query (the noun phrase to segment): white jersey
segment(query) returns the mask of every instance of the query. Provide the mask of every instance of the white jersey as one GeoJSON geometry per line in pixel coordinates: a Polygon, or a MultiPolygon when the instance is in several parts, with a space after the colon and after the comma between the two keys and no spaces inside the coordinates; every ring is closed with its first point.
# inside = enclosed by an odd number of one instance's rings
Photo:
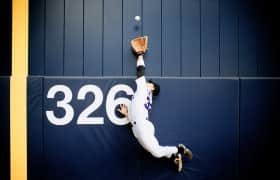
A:
{"type": "Polygon", "coordinates": [[[152,95],[150,91],[148,90],[145,76],[141,76],[141,77],[135,80],[137,85],[137,89],[132,98],[131,105],[130,103],[130,108],[128,117],[133,126],[133,132],[135,136],[136,137],[137,137],[141,136],[143,129],[144,128],[146,123],[150,123],[149,120],[149,111],[151,110],[152,106],[152,95]]]}
{"type": "Polygon", "coordinates": [[[152,93],[148,90],[146,82],[145,76],[143,76],[137,79],[136,78],[137,89],[132,99],[130,106],[128,117],[132,125],[132,130],[134,135],[142,146],[145,149],[149,152],[155,157],[159,158],[164,157],[171,158],[172,154],[176,154],[178,151],[177,147],[173,146],[161,146],[155,136],[155,129],[153,124],[149,120],[149,112],[152,107],[152,93]]]}
{"type": "MultiPolygon", "coordinates": [[[[178,151],[177,147],[173,146],[161,146],[155,136],[155,129],[153,124],[149,120],[149,112],[152,108],[152,95],[148,88],[145,76],[141,76],[135,80],[137,85],[137,88],[132,98],[131,103],[128,110],[128,118],[132,125],[132,130],[134,135],[142,146],[145,149],[149,152],[155,157],[159,158],[164,157],[171,158],[172,154],[176,154],[178,151]]],[[[143,56],[139,55],[137,61],[137,67],[141,66],[145,66],[143,56]]]]}

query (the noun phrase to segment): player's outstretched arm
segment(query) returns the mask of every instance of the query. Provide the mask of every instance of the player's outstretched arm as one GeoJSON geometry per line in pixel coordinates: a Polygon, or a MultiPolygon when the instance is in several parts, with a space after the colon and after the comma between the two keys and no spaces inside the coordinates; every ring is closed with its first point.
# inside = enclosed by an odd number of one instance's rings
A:
{"type": "Polygon", "coordinates": [[[138,37],[134,39],[131,40],[131,46],[134,52],[137,56],[137,78],[139,78],[145,75],[145,66],[144,59],[143,57],[146,52],[148,49],[148,36],[141,36],[143,37],[138,37]]]}
{"type": "Polygon", "coordinates": [[[143,55],[139,55],[137,61],[137,68],[136,66],[137,71],[136,76],[137,74],[137,78],[139,78],[145,75],[145,65],[143,55]]]}

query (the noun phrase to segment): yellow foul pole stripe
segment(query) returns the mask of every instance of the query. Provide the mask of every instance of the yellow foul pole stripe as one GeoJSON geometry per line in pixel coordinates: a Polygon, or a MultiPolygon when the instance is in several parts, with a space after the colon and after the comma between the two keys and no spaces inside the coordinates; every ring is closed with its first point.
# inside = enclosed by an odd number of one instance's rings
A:
{"type": "Polygon", "coordinates": [[[10,81],[10,151],[11,173],[11,180],[27,180],[27,86],[28,64],[28,0],[12,0],[12,75],[10,81]]]}

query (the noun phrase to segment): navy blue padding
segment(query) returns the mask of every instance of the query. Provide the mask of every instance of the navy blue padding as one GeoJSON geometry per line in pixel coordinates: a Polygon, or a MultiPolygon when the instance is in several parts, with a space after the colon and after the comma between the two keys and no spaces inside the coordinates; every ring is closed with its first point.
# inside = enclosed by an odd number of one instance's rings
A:
{"type": "Polygon", "coordinates": [[[105,76],[122,75],[122,42],[123,38],[122,33],[122,11],[123,13],[122,4],[122,0],[105,0],[104,3],[104,14],[103,41],[103,75],[105,76]]]}
{"type": "Polygon", "coordinates": [[[167,0],[163,0],[162,3],[162,58],[162,75],[165,76],[181,76],[181,5],[180,0],[172,0],[174,1],[167,0]]]}
{"type": "Polygon", "coordinates": [[[219,1],[220,5],[220,15],[219,13],[220,21],[220,76],[238,76],[238,10],[238,4],[236,1],[230,0],[222,0],[224,1],[219,1]]]}
{"type": "Polygon", "coordinates": [[[65,1],[65,32],[64,37],[65,35],[64,57],[64,75],[81,76],[84,74],[83,66],[84,64],[83,58],[84,42],[83,35],[84,31],[83,13],[84,7],[83,0],[67,0],[69,1],[65,1]]]}
{"type": "Polygon", "coordinates": [[[64,75],[64,50],[65,40],[64,36],[65,30],[65,24],[64,15],[65,11],[64,6],[64,0],[46,0],[46,15],[45,44],[45,75],[50,76],[55,76],[64,75]]]}
{"type": "Polygon", "coordinates": [[[182,76],[200,76],[200,51],[200,26],[200,1],[194,0],[185,0],[181,2],[182,14],[182,26],[182,35],[181,39],[182,43],[182,62],[181,66],[182,72],[182,76]]]}
{"type": "Polygon", "coordinates": [[[210,0],[212,1],[205,0],[201,0],[201,75],[204,76],[219,76],[219,0],[210,0]]]}
{"type": "Polygon", "coordinates": [[[141,1],[137,0],[124,0],[123,3],[123,55],[123,74],[124,76],[128,76],[135,75],[135,67],[136,57],[132,50],[130,42],[133,39],[142,35],[142,28],[143,26],[142,19],[140,21],[136,21],[135,22],[134,17],[138,15],[142,18],[142,7],[141,1]]]}
{"type": "Polygon", "coordinates": [[[151,120],[155,124],[156,135],[162,145],[172,145],[180,143],[184,143],[192,149],[194,156],[192,161],[184,160],[184,164],[183,173],[179,174],[174,171],[174,167],[170,162],[153,159],[149,154],[145,154],[142,163],[143,179],[234,179],[236,176],[236,172],[238,145],[237,134],[238,126],[237,122],[238,118],[238,106],[237,102],[238,96],[238,80],[192,79],[182,80],[168,79],[162,79],[157,81],[161,86],[161,93],[158,98],[154,98],[151,120]]]}
{"type": "Polygon", "coordinates": [[[29,25],[29,32],[31,36],[29,40],[29,74],[32,75],[44,75],[45,73],[45,0],[30,0],[29,2],[30,6],[29,25]]]}
{"type": "MultiPolygon", "coordinates": [[[[231,79],[153,79],[161,85],[161,94],[153,100],[153,107],[150,119],[154,123],[157,136],[161,145],[176,145],[182,142],[192,149],[194,156],[192,161],[184,160],[184,171],[178,174],[173,164],[166,159],[155,159],[140,146],[134,137],[129,126],[116,126],[107,118],[105,107],[106,97],[110,88],[116,84],[127,84],[135,90],[135,84],[133,79],[110,79],[78,78],[44,78],[43,85],[43,95],[39,96],[42,79],[29,79],[29,99],[28,103],[29,111],[28,121],[30,130],[29,135],[29,145],[29,170],[38,168],[36,171],[30,171],[29,177],[40,175],[46,179],[54,180],[63,178],[72,179],[173,179],[232,179],[236,176],[238,143],[238,81],[231,79]],[[73,98],[70,104],[74,107],[75,113],[73,120],[65,126],[55,126],[48,121],[45,115],[45,110],[54,110],[56,116],[64,116],[64,111],[56,107],[56,101],[63,99],[63,95],[59,92],[54,99],[47,99],[46,95],[50,87],[58,84],[66,85],[72,90],[73,98]],[[104,125],[77,125],[77,117],[93,100],[93,95],[88,94],[85,100],[77,100],[78,91],[84,84],[94,84],[101,88],[104,98],[102,105],[90,117],[104,117],[104,125]],[[40,120],[40,112],[43,117],[43,125],[40,120]],[[43,161],[39,154],[42,150],[43,161]],[[43,102],[43,109],[39,104],[43,102]],[[40,163],[35,168],[36,163],[40,163]]],[[[116,96],[127,97],[124,93],[120,93],[116,96]]]]}
{"type": "Polygon", "coordinates": [[[1,164],[0,173],[0,179],[6,180],[10,179],[10,120],[10,91],[10,78],[8,77],[0,77],[0,91],[1,89],[0,97],[1,101],[0,102],[0,112],[1,116],[0,121],[1,121],[0,132],[0,159],[0,166],[1,164]]]}
{"type": "Polygon", "coordinates": [[[84,3],[84,65],[83,63],[84,69],[84,75],[87,76],[91,75],[94,76],[101,76],[102,74],[102,48],[103,26],[103,0],[85,0],[84,3]]]}
{"type": "Polygon", "coordinates": [[[148,75],[157,76],[161,76],[162,74],[162,30],[161,25],[162,27],[161,18],[161,0],[152,0],[154,1],[147,0],[143,0],[143,33],[144,35],[148,35],[149,38],[148,51],[144,57],[146,60],[146,65],[150,68],[146,70],[146,74],[148,75]]]}
{"type": "Polygon", "coordinates": [[[252,179],[256,178],[261,179],[279,179],[279,170],[277,165],[279,154],[279,146],[277,145],[279,141],[279,133],[278,126],[280,117],[280,113],[279,109],[280,105],[280,79],[242,79],[240,83],[240,149],[239,147],[240,155],[239,161],[240,171],[240,177],[243,179],[252,179]]]}
{"type": "Polygon", "coordinates": [[[28,179],[33,180],[44,179],[45,173],[44,175],[45,170],[44,151],[43,147],[44,142],[43,117],[43,77],[29,77],[28,80],[27,104],[28,114],[27,130],[28,134],[27,138],[28,160],[27,169],[28,167],[28,179]]]}
{"type": "MultiPolygon", "coordinates": [[[[73,100],[71,104],[75,110],[75,115],[74,119],[69,125],[63,126],[55,126],[49,123],[45,116],[44,121],[44,150],[46,162],[45,163],[45,170],[46,168],[45,178],[54,180],[63,178],[72,179],[110,179],[114,178],[119,179],[133,179],[140,175],[139,162],[139,152],[143,150],[138,145],[132,134],[131,129],[127,126],[116,126],[111,123],[106,116],[105,105],[107,91],[114,84],[123,82],[131,84],[132,80],[111,80],[89,79],[45,79],[44,88],[45,93],[54,84],[63,84],[67,85],[72,89],[73,95],[73,100]],[[77,125],[76,122],[78,114],[93,101],[93,95],[88,95],[86,101],[76,100],[78,89],[85,84],[94,84],[99,86],[102,90],[104,94],[104,100],[102,106],[93,113],[92,117],[104,116],[104,125],[77,125]]],[[[44,110],[49,110],[55,107],[55,100],[48,100],[45,98],[44,110]]],[[[62,115],[64,112],[57,111],[56,113],[62,115]]],[[[63,98],[59,94],[57,98],[63,98]]]]}
{"type": "Polygon", "coordinates": [[[254,9],[251,3],[247,2],[251,0],[247,0],[245,1],[240,1],[239,12],[239,33],[238,31],[239,37],[239,75],[242,76],[257,76],[257,70],[256,49],[256,19],[253,10],[254,9]]]}

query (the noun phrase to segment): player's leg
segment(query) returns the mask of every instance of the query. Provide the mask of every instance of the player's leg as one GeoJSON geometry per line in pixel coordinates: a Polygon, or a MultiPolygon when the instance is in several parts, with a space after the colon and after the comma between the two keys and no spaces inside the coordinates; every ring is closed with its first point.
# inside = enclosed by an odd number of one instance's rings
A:
{"type": "Polygon", "coordinates": [[[158,139],[155,136],[154,126],[150,121],[146,121],[143,125],[144,126],[143,129],[145,129],[145,133],[142,134],[141,137],[143,144],[144,148],[150,152],[154,157],[160,158],[162,157],[171,158],[172,155],[178,153],[178,148],[175,146],[163,146],[159,145],[158,139]]]}
{"type": "Polygon", "coordinates": [[[142,136],[140,144],[149,152],[155,157],[160,158],[165,157],[171,159],[176,165],[179,172],[182,170],[183,163],[182,159],[185,151],[183,151],[187,149],[183,144],[179,144],[176,148],[176,146],[161,146],[158,141],[158,140],[155,136],[155,132],[154,125],[149,121],[148,120],[145,124],[145,132],[144,136],[142,136]]]}
{"type": "Polygon", "coordinates": [[[178,148],[175,146],[163,146],[159,145],[157,138],[154,136],[149,136],[151,137],[147,137],[145,141],[144,140],[145,148],[155,157],[160,158],[165,157],[170,159],[173,154],[177,154],[178,152],[178,148]]]}
{"type": "Polygon", "coordinates": [[[178,151],[178,148],[175,146],[163,146],[159,145],[157,138],[153,135],[152,136],[148,136],[144,138],[144,142],[141,143],[146,150],[151,153],[154,157],[159,158],[165,157],[171,159],[172,162],[176,165],[178,172],[181,172],[183,166],[182,153],[181,155],[178,151]]]}

